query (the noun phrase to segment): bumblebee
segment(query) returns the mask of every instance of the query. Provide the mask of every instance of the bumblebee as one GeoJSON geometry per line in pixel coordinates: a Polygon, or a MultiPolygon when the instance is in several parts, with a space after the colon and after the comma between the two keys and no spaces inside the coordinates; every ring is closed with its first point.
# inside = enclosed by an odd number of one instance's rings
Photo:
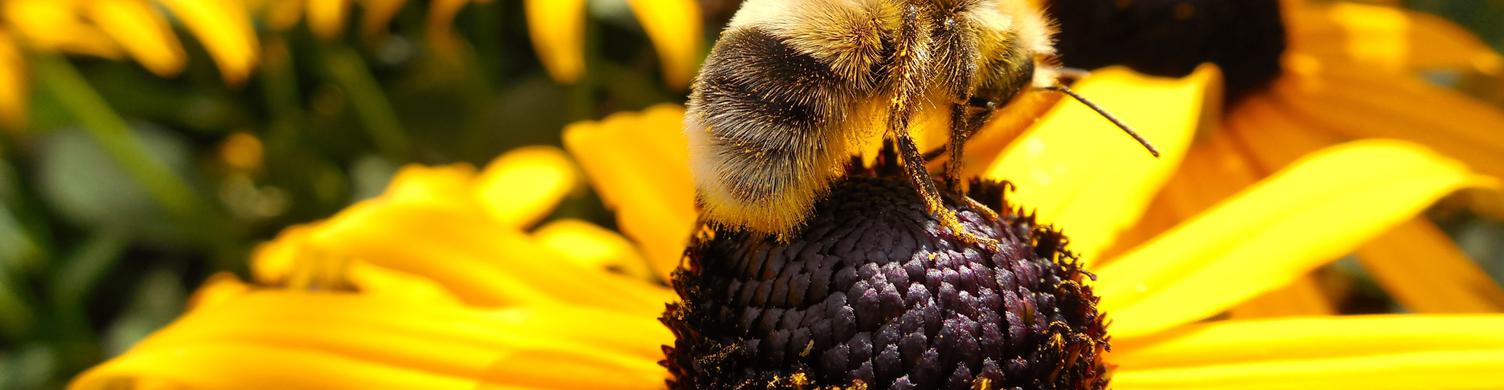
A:
{"type": "Polygon", "coordinates": [[[749,0],[736,13],[696,77],[688,105],[685,127],[703,220],[725,226],[782,236],[797,229],[834,179],[841,175],[848,158],[877,136],[896,148],[906,175],[938,221],[962,239],[987,244],[965,231],[955,214],[942,205],[940,188],[956,189],[964,141],[1000,110],[1030,89],[1065,91],[1051,44],[1051,27],[1040,11],[1024,0],[749,0]],[[930,114],[949,121],[948,159],[944,183],[936,184],[925,167],[925,160],[909,131],[910,123],[930,114]]]}

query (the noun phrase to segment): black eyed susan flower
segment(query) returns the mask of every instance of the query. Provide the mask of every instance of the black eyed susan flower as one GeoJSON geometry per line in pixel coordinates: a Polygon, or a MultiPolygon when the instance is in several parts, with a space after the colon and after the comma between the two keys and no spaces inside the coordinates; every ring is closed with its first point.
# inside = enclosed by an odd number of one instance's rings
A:
{"type": "MultiPolygon", "coordinates": [[[[1273,1],[1158,1],[1110,2],[1053,0],[1049,9],[1061,25],[1058,47],[1066,65],[1091,68],[1119,63],[1151,74],[1183,76],[1205,61],[1219,65],[1225,71],[1226,93],[1206,104],[1224,107],[1195,137],[1181,164],[1156,191],[1136,194],[1149,207],[1130,212],[1109,242],[1093,241],[1096,233],[1077,231],[1074,248],[1089,258],[1126,251],[1203,212],[1314,151],[1354,139],[1388,138],[1420,143],[1495,178],[1504,177],[1504,140],[1495,129],[1504,128],[1504,112],[1421,79],[1427,75],[1500,75],[1504,65],[1497,53],[1461,28],[1440,18],[1388,6],[1342,2],[1273,1]]],[[[1415,217],[1356,249],[1358,261],[1408,310],[1431,313],[1496,312],[1504,309],[1504,292],[1428,219],[1415,217]]],[[[1234,315],[1284,314],[1329,314],[1335,311],[1311,278],[1302,278],[1234,311],[1234,315]]],[[[1028,166],[996,160],[973,160],[973,172],[1020,183],[1020,199],[1038,208],[1044,221],[1059,221],[1050,200],[1059,194],[1040,193],[1031,176],[1019,176],[1028,166]]],[[[1007,138],[981,138],[975,148],[986,151],[1001,150],[1007,138]]],[[[1097,171],[1114,167],[1085,163],[1070,169],[1097,171]]],[[[1132,102],[1109,102],[1106,107],[1124,106],[1132,102]]],[[[1134,110],[1156,110],[1152,107],[1127,106],[1134,110]]],[[[1486,206],[1478,210],[1498,214],[1486,206]]]]}
{"type": "Polygon", "coordinates": [[[169,13],[204,44],[227,83],[238,84],[248,78],[256,62],[259,48],[251,22],[244,7],[237,2],[164,0],[156,2],[141,0],[102,0],[76,1],[8,0],[0,3],[0,81],[0,120],[9,127],[18,128],[24,125],[28,92],[26,50],[94,56],[113,59],[129,56],[153,73],[163,76],[175,75],[185,67],[186,57],[164,10],[169,13]]]}
{"type": "MultiPolygon", "coordinates": [[[[333,40],[345,31],[346,19],[354,12],[350,0],[316,0],[302,1],[256,0],[198,1],[186,0],[84,0],[80,1],[6,0],[0,3],[0,82],[0,120],[13,129],[24,126],[28,82],[25,52],[29,50],[117,59],[127,56],[161,77],[177,75],[187,65],[183,47],[173,30],[175,22],[192,33],[214,60],[224,81],[235,86],[251,77],[262,53],[257,24],[279,30],[294,28],[302,20],[317,37],[333,40]]],[[[657,49],[665,82],[672,88],[686,88],[704,49],[699,4],[692,0],[635,0],[627,2],[657,49]]],[[[586,0],[529,0],[524,3],[534,46],[549,75],[559,82],[574,83],[584,71],[586,0]]],[[[431,46],[442,55],[454,55],[459,44],[452,31],[453,19],[471,0],[439,0],[428,3],[425,28],[431,46]]],[[[379,35],[404,6],[405,0],[360,1],[359,30],[367,36],[379,35]]]]}
{"type": "Polygon", "coordinates": [[[577,186],[575,168],[557,148],[526,148],[507,153],[478,173],[470,166],[410,167],[399,172],[384,195],[358,204],[325,221],[288,229],[253,255],[251,283],[228,276],[215,277],[195,294],[185,318],[141,344],[131,357],[104,364],[74,380],[73,388],[179,386],[193,388],[472,388],[491,375],[496,385],[579,388],[649,388],[662,385],[661,344],[672,337],[655,319],[672,292],[641,277],[606,270],[639,268],[645,263],[620,235],[576,221],[551,221],[532,229],[563,195],[577,186]]]}
{"type": "MultiPolygon", "coordinates": [[[[643,29],[658,51],[664,79],[673,88],[685,88],[693,74],[703,47],[700,9],[697,2],[690,0],[634,0],[627,2],[643,29]]],[[[558,81],[568,83],[577,81],[585,69],[585,30],[587,0],[527,0],[523,2],[528,21],[528,28],[535,49],[549,75],[558,81]]],[[[350,2],[342,0],[313,0],[304,2],[280,1],[261,1],[254,5],[273,26],[285,28],[295,25],[301,17],[315,34],[325,39],[335,38],[345,31],[346,20],[352,13],[350,2]]],[[[443,55],[453,55],[458,43],[453,35],[453,20],[472,0],[442,0],[429,2],[426,17],[426,34],[431,46],[443,55]]],[[[406,0],[362,1],[359,28],[365,35],[376,35],[383,31],[405,4],[406,0]]]]}
{"type": "Polygon", "coordinates": [[[1024,210],[1045,205],[1054,210],[1052,229],[1029,223],[1016,209],[1002,207],[1005,195],[990,185],[973,194],[1003,218],[992,220],[973,209],[963,213],[978,230],[1009,239],[1009,249],[996,254],[966,248],[909,211],[903,188],[885,180],[879,170],[846,180],[818,211],[813,242],[767,243],[737,234],[696,232],[676,297],[661,285],[681,261],[694,231],[693,191],[681,131],[683,107],[661,105],[641,113],[623,113],[566,129],[565,142],[607,204],[618,212],[620,229],[639,249],[624,251],[621,239],[602,229],[583,229],[577,237],[603,237],[597,251],[580,245],[543,245],[545,229],[527,229],[571,180],[570,168],[529,169],[530,174],[498,174],[516,154],[506,155],[477,176],[466,168],[408,168],[382,197],[359,204],[328,220],[288,231],[256,255],[256,278],[249,286],[223,280],[204,287],[192,311],[124,354],[80,375],[72,389],[173,385],[193,388],[254,384],[279,388],[463,387],[657,388],[696,381],[686,372],[694,363],[736,360],[746,369],[721,378],[777,378],[766,385],[1038,384],[1090,389],[1105,379],[1112,388],[1486,388],[1504,386],[1498,376],[1476,375],[1504,368],[1504,341],[1494,335],[1504,319],[1497,315],[1399,315],[1202,321],[1298,277],[1409,218],[1439,197],[1467,187],[1492,186],[1459,163],[1410,143],[1377,140],[1346,143],[1310,154],[1209,209],[1111,260],[1061,257],[1058,230],[1073,249],[1079,243],[1111,241],[1170,176],[1199,129],[1215,123],[1199,106],[1219,89],[1213,67],[1179,80],[1144,78],[1121,70],[1099,71],[1078,86],[1082,92],[1129,108],[1120,111],[1162,143],[1166,159],[1153,160],[1100,134],[1066,106],[1045,118],[1000,160],[1016,166],[1021,188],[1006,195],[1006,204],[1024,210]],[[655,277],[605,271],[613,262],[646,262],[655,277]],[[807,250],[821,260],[794,267],[787,254],[807,250]],[[688,361],[681,354],[758,341],[688,361]],[[1093,161],[1122,168],[1085,171],[1075,160],[1093,161]],[[1134,115],[1134,108],[1157,104],[1177,110],[1134,115]],[[903,232],[914,240],[881,240],[884,232],[903,232]],[[732,310],[763,312],[747,324],[732,310]],[[1094,321],[1105,319],[1110,351],[1094,321]],[[760,264],[777,276],[736,267],[760,264]],[[913,258],[900,256],[912,251],[921,270],[904,268],[913,258]],[[665,302],[678,302],[659,326],[665,302]],[[829,272],[824,289],[813,276],[829,272]]]}
{"type": "MultiPolygon", "coordinates": [[[[181,72],[186,60],[182,47],[173,31],[166,11],[202,42],[220,69],[224,79],[231,83],[240,83],[247,78],[254,67],[259,49],[251,22],[244,6],[238,2],[224,2],[116,0],[62,1],[8,0],[3,3],[4,27],[11,45],[20,45],[31,49],[114,58],[128,55],[147,69],[159,75],[168,76],[181,72]]],[[[6,64],[6,72],[20,72],[19,64],[6,64]]]]}
{"type": "MultiPolygon", "coordinates": [[[[698,66],[703,49],[702,17],[698,2],[694,0],[629,0],[629,4],[652,42],[657,49],[665,82],[672,88],[686,88],[698,66]]],[[[583,52],[583,19],[587,0],[527,0],[525,4],[530,21],[529,28],[535,47],[551,76],[562,82],[574,82],[584,69],[583,52]]]]}
{"type": "Polygon", "coordinates": [[[686,266],[675,274],[673,284],[684,301],[670,305],[663,321],[678,336],[665,361],[674,378],[669,387],[685,389],[844,386],[887,388],[1032,388],[1101,389],[1107,384],[1108,370],[1102,359],[1108,347],[1107,333],[1085,274],[1064,247],[1065,237],[1005,204],[1005,183],[982,181],[972,183],[970,197],[992,201],[987,210],[971,209],[968,202],[950,199],[967,228],[1001,244],[994,247],[975,245],[955,237],[935,220],[903,176],[890,149],[872,169],[853,170],[819,205],[802,231],[787,239],[706,228],[696,236],[686,254],[686,266]]]}

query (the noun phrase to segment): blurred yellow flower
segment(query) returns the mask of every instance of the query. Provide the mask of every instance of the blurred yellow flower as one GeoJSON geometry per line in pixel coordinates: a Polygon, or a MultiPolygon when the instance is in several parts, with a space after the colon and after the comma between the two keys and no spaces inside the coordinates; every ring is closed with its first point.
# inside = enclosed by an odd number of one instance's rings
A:
{"type": "MultiPolygon", "coordinates": [[[[565,142],[643,255],[622,246],[623,238],[580,222],[554,222],[526,234],[573,182],[573,167],[554,149],[527,149],[506,154],[478,174],[466,166],[405,168],[382,197],[357,204],[329,220],[289,230],[256,253],[252,286],[222,277],[202,288],[190,313],[126,353],[77,377],[71,389],[177,386],[200,388],[247,385],[281,388],[471,388],[475,387],[662,388],[668,373],[655,363],[673,336],[653,320],[673,296],[660,282],[674,268],[695,220],[680,106],[668,105],[571,126],[565,142]],[[646,262],[657,277],[641,277],[605,269],[629,269],[628,262],[646,262]],[[544,232],[570,229],[580,227],[567,245],[550,244],[544,232]]],[[[1333,146],[1310,154],[1189,220],[1095,269],[1102,308],[1111,317],[1113,388],[1483,388],[1504,386],[1504,378],[1477,374],[1504,369],[1504,341],[1495,334],[1504,316],[1403,315],[1202,321],[1262,292],[1283,285],[1405,220],[1437,199],[1458,189],[1494,185],[1456,162],[1408,142],[1364,141],[1333,146]]],[[[1151,79],[1120,70],[1100,71],[1078,85],[1081,92],[1126,105],[1133,98],[1175,108],[1130,117],[1159,140],[1167,158],[1154,160],[1120,143],[1073,135],[1083,117],[1065,107],[1048,116],[998,161],[1024,184],[1056,197],[1030,199],[1055,208],[1064,231],[1112,236],[1176,169],[1198,129],[1217,123],[1204,118],[1202,104],[1219,89],[1217,71],[1209,67],[1181,80],[1151,79]],[[1074,159],[1123,167],[1111,170],[1084,170],[1074,159]],[[1095,185],[1104,179],[1116,185],[1108,192],[1095,185]],[[1099,212],[1098,218],[1070,216],[1099,212]]]]}
{"type": "Polygon", "coordinates": [[[0,30],[0,124],[10,128],[18,128],[24,126],[27,107],[26,101],[29,90],[26,82],[24,57],[9,33],[0,30]]]}
{"type": "MultiPolygon", "coordinates": [[[[158,76],[172,76],[183,70],[186,60],[184,50],[173,31],[174,20],[190,31],[210,54],[227,84],[238,85],[248,80],[257,65],[261,50],[255,26],[259,21],[275,29],[288,29],[304,19],[316,37],[335,39],[345,30],[346,16],[352,12],[349,0],[0,0],[0,82],[0,121],[18,129],[24,121],[27,86],[24,49],[117,59],[127,55],[158,76]]],[[[686,89],[703,53],[702,22],[698,3],[692,0],[633,0],[628,2],[659,54],[664,80],[671,88],[686,89]]],[[[548,73],[558,82],[576,82],[584,70],[585,0],[525,1],[533,43],[548,73]]],[[[458,44],[452,32],[453,18],[470,0],[436,0],[428,3],[427,36],[436,52],[454,54],[458,44]]],[[[404,5],[404,0],[362,0],[360,30],[368,36],[381,32],[404,5]]]]}
{"type": "MultiPolygon", "coordinates": [[[[627,0],[658,52],[665,81],[673,88],[685,88],[693,74],[703,50],[702,22],[698,3],[692,0],[627,0]]],[[[576,82],[584,70],[585,44],[586,0],[524,0],[524,6],[528,21],[528,28],[536,51],[546,69],[555,80],[566,83],[576,82]]],[[[302,15],[315,35],[325,39],[332,39],[342,34],[351,6],[349,0],[304,0],[300,1],[252,0],[252,7],[261,11],[275,28],[292,27],[302,15]]],[[[429,3],[426,26],[431,45],[442,53],[453,54],[457,44],[452,31],[453,19],[472,0],[437,0],[429,3]]],[[[374,35],[380,32],[402,8],[406,0],[370,0],[358,2],[362,5],[360,28],[363,34],[374,35]]]]}
{"type": "Polygon", "coordinates": [[[383,195],[355,205],[326,221],[291,228],[256,251],[251,264],[255,282],[248,285],[229,275],[216,276],[193,296],[191,312],[169,330],[142,342],[131,358],[113,361],[78,379],[74,387],[180,385],[202,389],[253,385],[271,388],[474,388],[477,380],[487,379],[497,384],[589,388],[652,387],[662,383],[656,341],[672,337],[654,319],[672,293],[665,287],[606,270],[646,265],[622,237],[593,225],[573,220],[551,221],[528,233],[566,193],[578,187],[577,170],[558,148],[536,147],[513,150],[478,172],[470,166],[408,167],[399,172],[383,195]]]}
{"type": "MultiPolygon", "coordinates": [[[[1184,161],[1167,170],[1150,173],[1141,165],[1125,166],[1116,161],[1063,158],[1042,166],[1036,161],[1017,161],[1024,151],[1037,150],[1034,141],[980,135],[969,147],[969,172],[1018,182],[1020,201],[1039,208],[1041,219],[1069,226],[1074,219],[1107,218],[1117,221],[1097,231],[1072,230],[1073,248],[1089,258],[1121,254],[1210,209],[1313,151],[1355,139],[1390,138],[1418,143],[1463,162],[1483,174],[1504,179],[1504,116],[1504,112],[1451,90],[1429,84],[1418,76],[1423,70],[1504,76],[1504,62],[1498,53],[1460,27],[1437,17],[1383,5],[1287,0],[1281,2],[1288,42],[1278,75],[1268,87],[1247,93],[1221,112],[1206,110],[1212,116],[1191,141],[1150,137],[1156,142],[1190,142],[1184,161]],[[1037,184],[1053,175],[1094,172],[1102,179],[1062,193],[1037,184]],[[1134,208],[1066,213],[1056,202],[1091,204],[1111,197],[1135,197],[1134,208]],[[1155,175],[1147,188],[1122,188],[1123,175],[1155,175]],[[986,153],[1007,147],[1010,153],[986,153]],[[1093,191],[1098,188],[1116,188],[1110,192],[1093,191]]],[[[1408,310],[1429,313],[1504,312],[1504,291],[1428,220],[1418,217],[1396,225],[1388,232],[1355,249],[1364,268],[1408,310]]],[[[1303,278],[1233,311],[1234,316],[1289,314],[1331,314],[1334,310],[1312,279],[1303,278]]],[[[1120,141],[1095,130],[1107,125],[1072,103],[1055,109],[1079,112],[1080,127],[1097,133],[1054,132],[1047,137],[1077,137],[1071,153],[1132,153],[1119,145],[1083,146],[1096,143],[1120,141]]],[[[1152,117],[1173,110],[1152,100],[1132,97],[1090,96],[1100,104],[1127,118],[1137,128],[1153,131],[1152,117]]],[[[989,131],[1006,134],[1012,128],[1005,125],[989,131]]]]}
{"type": "Polygon", "coordinates": [[[144,67],[161,76],[175,75],[183,69],[186,60],[184,52],[163,10],[170,12],[198,37],[218,66],[225,81],[232,84],[243,83],[255,66],[258,49],[254,31],[243,6],[239,2],[227,0],[192,1],[170,0],[151,2],[144,0],[7,0],[0,3],[0,82],[0,118],[0,122],[13,129],[24,125],[28,87],[24,49],[85,55],[116,59],[128,54],[144,67]]]}
{"type": "MultiPolygon", "coordinates": [[[[1454,91],[1432,85],[1419,78],[1419,71],[1446,71],[1504,76],[1504,63],[1498,53],[1460,27],[1434,16],[1378,5],[1286,2],[1290,46],[1284,58],[1284,73],[1264,92],[1251,95],[1226,112],[1220,129],[1198,144],[1150,212],[1179,219],[1191,215],[1251,182],[1283,167],[1309,151],[1352,139],[1390,138],[1416,142],[1467,164],[1471,169],[1496,178],[1504,178],[1504,136],[1495,129],[1504,128],[1504,112],[1454,91]]],[[[1427,313],[1504,312],[1504,291],[1426,218],[1414,218],[1358,248],[1357,259],[1408,310],[1427,313]]],[[[1255,303],[1267,313],[1282,297],[1300,293],[1298,285],[1255,303]]]]}
{"type": "MultiPolygon", "coordinates": [[[[628,0],[630,5],[658,51],[666,82],[672,87],[681,89],[687,87],[703,54],[703,30],[699,5],[695,0],[628,0]]],[[[575,82],[584,70],[584,17],[587,0],[524,0],[529,22],[529,29],[535,48],[552,77],[562,82],[575,82]]]]}
{"type": "Polygon", "coordinates": [[[185,61],[184,52],[163,10],[170,12],[201,41],[219,66],[224,79],[232,84],[243,82],[249,75],[254,66],[258,49],[254,30],[243,5],[239,1],[221,0],[198,1],[164,0],[158,1],[136,0],[8,0],[0,5],[4,9],[3,30],[12,32],[24,48],[114,58],[127,54],[157,75],[169,76],[181,71],[185,61]]]}

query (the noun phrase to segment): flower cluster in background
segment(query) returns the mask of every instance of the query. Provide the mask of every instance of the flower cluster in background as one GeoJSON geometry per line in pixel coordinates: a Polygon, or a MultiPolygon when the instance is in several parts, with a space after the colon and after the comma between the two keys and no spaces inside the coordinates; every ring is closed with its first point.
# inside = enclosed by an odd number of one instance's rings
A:
{"type": "MultiPolygon", "coordinates": [[[[655,363],[673,336],[655,320],[674,293],[666,284],[694,227],[693,192],[679,130],[689,81],[739,0],[66,0],[0,0],[0,388],[230,386],[276,378],[287,388],[475,388],[475,382],[514,387],[661,388],[667,372],[655,363]]],[[[1496,189],[1504,173],[1504,6],[1497,2],[1280,0],[1289,46],[1274,80],[1223,107],[1224,63],[1156,79],[1119,67],[1100,70],[1076,87],[1162,144],[1167,158],[1149,161],[1081,106],[1063,103],[1016,139],[984,133],[968,146],[968,172],[1017,183],[1010,199],[1064,229],[1093,270],[1113,327],[1117,388],[1234,387],[1277,376],[1296,386],[1487,386],[1460,373],[1499,368],[1504,346],[1492,335],[1504,306],[1504,207],[1496,189]],[[1384,364],[1416,370],[1405,378],[1372,379],[1366,373],[1384,364]],[[1359,319],[1291,316],[1416,313],[1359,319]]]]}
{"type": "MultiPolygon", "coordinates": [[[[252,250],[290,225],[328,217],[351,203],[378,195],[406,164],[486,164],[501,152],[532,145],[561,145],[560,130],[569,123],[680,100],[714,30],[701,27],[700,5],[691,0],[603,1],[295,1],[5,0],[0,7],[0,215],[0,387],[30,388],[60,386],[81,370],[119,353],[182,313],[187,295],[218,271],[248,275],[252,250]]],[[[571,184],[552,217],[604,221],[611,215],[584,187],[571,184]]]]}

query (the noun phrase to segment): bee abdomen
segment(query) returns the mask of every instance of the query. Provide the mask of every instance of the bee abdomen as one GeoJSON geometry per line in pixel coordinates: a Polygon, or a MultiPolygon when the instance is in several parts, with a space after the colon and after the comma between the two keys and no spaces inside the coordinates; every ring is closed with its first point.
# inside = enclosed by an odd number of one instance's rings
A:
{"type": "Polygon", "coordinates": [[[852,105],[853,83],[807,53],[800,52],[776,36],[757,27],[743,27],[724,34],[699,76],[687,120],[687,133],[691,143],[693,167],[705,216],[714,222],[769,233],[786,233],[802,222],[816,198],[823,195],[849,153],[842,115],[852,105]]]}

